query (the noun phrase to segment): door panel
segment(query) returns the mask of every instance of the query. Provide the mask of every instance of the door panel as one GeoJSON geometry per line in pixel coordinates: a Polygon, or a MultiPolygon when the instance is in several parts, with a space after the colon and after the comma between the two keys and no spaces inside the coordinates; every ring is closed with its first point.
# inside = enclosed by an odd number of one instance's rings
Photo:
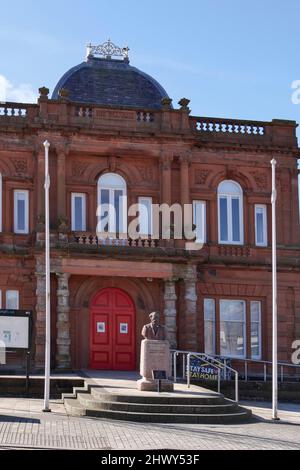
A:
{"type": "Polygon", "coordinates": [[[130,297],[124,291],[114,288],[108,288],[100,291],[94,298],[91,305],[90,320],[90,367],[96,369],[129,370],[135,369],[135,312],[134,305],[130,297]]]}

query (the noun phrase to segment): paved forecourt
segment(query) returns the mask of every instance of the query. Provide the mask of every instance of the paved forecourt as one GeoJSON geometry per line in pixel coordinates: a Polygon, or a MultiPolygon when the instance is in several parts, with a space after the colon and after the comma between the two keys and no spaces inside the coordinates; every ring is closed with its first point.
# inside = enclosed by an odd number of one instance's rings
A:
{"type": "Polygon", "coordinates": [[[133,423],[93,418],[71,417],[67,415],[63,403],[51,400],[52,413],[42,413],[43,401],[38,399],[0,398],[0,448],[24,448],[89,449],[175,449],[197,449],[201,450],[216,449],[300,449],[299,437],[300,433],[300,405],[284,405],[284,409],[280,409],[281,422],[272,422],[270,406],[264,403],[250,404],[256,419],[246,424],[227,425],[171,424],[133,423]]]}

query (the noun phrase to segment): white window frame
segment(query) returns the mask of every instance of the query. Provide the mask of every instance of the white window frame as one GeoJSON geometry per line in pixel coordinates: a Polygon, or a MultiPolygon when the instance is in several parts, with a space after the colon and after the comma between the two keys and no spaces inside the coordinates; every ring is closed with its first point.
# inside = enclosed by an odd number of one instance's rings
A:
{"type": "Polygon", "coordinates": [[[27,190],[21,190],[17,189],[15,190],[14,191],[14,233],[21,234],[28,234],[29,232],[29,191],[27,190]],[[25,228],[23,229],[18,229],[18,204],[19,197],[21,194],[24,198],[25,204],[25,215],[24,213],[25,221],[25,228]]]}
{"type": "Polygon", "coordinates": [[[206,201],[200,200],[193,200],[192,205],[193,203],[193,224],[196,225],[195,234],[196,232],[196,238],[195,242],[198,243],[206,243],[206,201]],[[199,206],[202,208],[201,211],[200,232],[199,230],[197,230],[196,211],[197,206],[199,206]],[[200,233],[200,236],[198,236],[199,234],[200,233]]]}
{"type": "Polygon", "coordinates": [[[84,193],[76,193],[72,192],[71,195],[71,230],[74,231],[86,231],[86,194],[84,193]],[[82,222],[82,227],[80,230],[75,227],[76,218],[75,209],[75,198],[81,198],[82,202],[82,208],[81,212],[82,222]]]}
{"type": "Polygon", "coordinates": [[[268,245],[267,228],[267,206],[264,204],[255,204],[255,245],[258,246],[262,246],[264,247],[268,245]],[[257,223],[257,218],[258,210],[262,210],[263,222],[263,242],[258,242],[258,237],[257,228],[258,230],[257,223]]]}
{"type": "Polygon", "coordinates": [[[250,344],[250,349],[251,359],[261,360],[262,356],[262,312],[261,314],[262,306],[262,302],[258,300],[252,300],[254,301],[250,301],[250,338],[251,336],[251,327],[252,323],[258,323],[259,325],[259,354],[257,355],[252,355],[252,349],[250,344]],[[252,311],[251,307],[253,303],[258,303],[259,305],[259,321],[253,321],[252,318],[252,311]]]}
{"type": "MultiPolygon", "coordinates": [[[[140,230],[140,236],[143,237],[148,237],[148,235],[152,236],[153,234],[153,212],[152,201],[153,201],[152,197],[151,197],[142,196],[138,197],[138,203],[140,208],[140,205],[147,206],[150,210],[150,230],[147,231],[150,233],[142,233],[140,230]],[[143,200],[147,202],[147,204],[143,204],[143,200]]],[[[139,215],[139,220],[140,218],[140,213],[139,215]]]]}
{"type": "Polygon", "coordinates": [[[15,309],[19,309],[19,291],[17,290],[12,290],[10,289],[6,291],[6,306],[7,310],[9,308],[8,305],[8,297],[9,293],[13,293],[16,294],[17,304],[16,302],[16,307],[13,308],[15,309]]]}
{"type": "MultiPolygon", "coordinates": [[[[128,229],[127,224],[127,187],[125,179],[117,173],[104,173],[98,180],[98,191],[97,198],[98,206],[101,207],[101,190],[109,190],[109,205],[114,206],[114,192],[117,190],[122,191],[122,200],[121,198],[122,206],[122,225],[119,234],[125,235],[127,236],[128,229]],[[117,176],[122,183],[117,185],[103,184],[101,181],[102,177],[108,178],[110,176],[114,177],[117,176]]],[[[109,230],[106,234],[115,235],[116,233],[116,226],[115,213],[109,215],[109,230]]],[[[98,224],[99,229],[101,224],[99,221],[100,217],[98,213],[98,224]]],[[[100,211],[101,214],[101,208],[100,211]]]]}
{"type": "Polygon", "coordinates": [[[241,186],[237,182],[230,180],[225,180],[220,183],[221,184],[225,182],[232,183],[238,187],[240,191],[240,194],[227,192],[221,192],[218,187],[218,236],[219,244],[242,245],[244,244],[243,214],[243,192],[241,186]],[[240,225],[239,229],[240,233],[240,241],[233,241],[232,226],[232,199],[239,199],[239,215],[240,225]],[[221,240],[221,217],[220,202],[221,198],[226,198],[227,204],[227,217],[228,237],[228,241],[221,240]]]}
{"type": "Polygon", "coordinates": [[[211,354],[215,355],[216,353],[216,300],[213,298],[208,298],[208,297],[203,299],[203,309],[204,329],[204,335],[205,333],[205,323],[206,321],[214,323],[213,324],[213,333],[212,331],[213,337],[213,342],[212,340],[213,348],[213,353],[207,353],[206,349],[205,340],[205,335],[204,338],[204,352],[208,354],[208,355],[211,354]],[[213,312],[213,318],[212,320],[208,319],[205,318],[205,305],[206,301],[210,301],[213,302],[213,307],[214,305],[213,312]]]}
{"type": "MultiPolygon", "coordinates": [[[[220,326],[222,321],[221,316],[221,303],[225,301],[226,302],[230,301],[231,302],[242,302],[244,306],[243,313],[244,313],[243,324],[243,355],[234,355],[226,354],[226,357],[230,358],[241,359],[245,359],[247,355],[247,329],[246,325],[247,319],[246,301],[241,299],[220,299],[219,302],[219,324],[220,326]]],[[[230,320],[230,323],[242,323],[238,320],[230,320]]],[[[220,339],[220,355],[224,356],[221,352],[221,336],[220,339]]],[[[219,334],[220,332],[221,334],[221,328],[220,330],[219,334]]]]}

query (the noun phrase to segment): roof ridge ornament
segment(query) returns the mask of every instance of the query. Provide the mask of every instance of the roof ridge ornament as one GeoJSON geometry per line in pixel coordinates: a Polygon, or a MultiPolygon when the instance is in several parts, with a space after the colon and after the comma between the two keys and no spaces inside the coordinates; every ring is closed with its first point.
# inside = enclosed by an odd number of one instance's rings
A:
{"type": "Polygon", "coordinates": [[[92,45],[91,43],[87,44],[86,56],[86,60],[91,57],[100,56],[111,60],[112,56],[123,57],[124,61],[129,62],[129,55],[128,57],[129,49],[128,45],[122,48],[115,45],[109,38],[107,41],[99,45],[92,45]]]}

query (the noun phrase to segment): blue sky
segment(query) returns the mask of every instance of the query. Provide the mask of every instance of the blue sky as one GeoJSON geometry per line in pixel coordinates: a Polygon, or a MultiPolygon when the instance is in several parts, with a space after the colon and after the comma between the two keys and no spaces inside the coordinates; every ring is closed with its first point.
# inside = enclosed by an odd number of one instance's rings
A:
{"type": "Polygon", "coordinates": [[[5,92],[7,98],[17,100],[22,97],[30,101],[37,92],[38,87],[45,85],[52,91],[60,76],[69,68],[84,60],[86,43],[90,41],[94,44],[103,43],[109,36],[117,45],[129,45],[131,64],[154,76],[165,88],[175,103],[183,96],[192,100],[190,106],[194,115],[267,120],[278,118],[300,120],[300,105],[291,104],[291,83],[300,78],[300,25],[300,0],[253,0],[246,2],[239,0],[153,0],[149,1],[125,0],[104,1],[100,0],[54,0],[50,2],[33,0],[0,1],[1,10],[0,47],[0,100],[5,92]]]}

